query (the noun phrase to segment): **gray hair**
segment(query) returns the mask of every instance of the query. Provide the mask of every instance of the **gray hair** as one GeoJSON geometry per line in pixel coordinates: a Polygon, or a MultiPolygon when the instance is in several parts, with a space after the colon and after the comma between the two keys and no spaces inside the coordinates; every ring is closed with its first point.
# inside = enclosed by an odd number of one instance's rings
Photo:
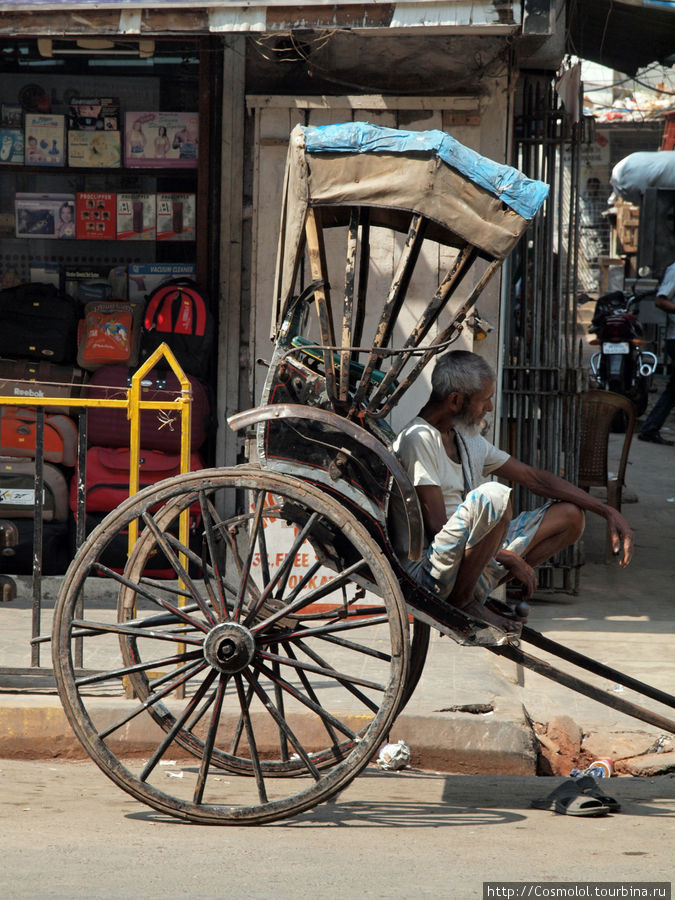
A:
{"type": "Polygon", "coordinates": [[[486,382],[492,382],[496,380],[494,372],[491,367],[483,358],[472,352],[463,350],[455,350],[447,353],[437,359],[431,378],[432,390],[432,397],[438,400],[442,399],[455,392],[470,397],[482,390],[486,382]]]}

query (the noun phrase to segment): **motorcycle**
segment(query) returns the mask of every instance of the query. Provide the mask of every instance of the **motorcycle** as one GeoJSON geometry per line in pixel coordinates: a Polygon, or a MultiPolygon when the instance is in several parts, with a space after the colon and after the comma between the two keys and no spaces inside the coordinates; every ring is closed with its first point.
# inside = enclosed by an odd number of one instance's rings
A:
{"type": "MultiPolygon", "coordinates": [[[[655,353],[644,349],[645,341],[642,328],[637,318],[640,302],[654,294],[627,295],[620,291],[603,294],[597,301],[589,332],[597,336],[589,342],[601,348],[593,354],[590,361],[590,369],[597,388],[618,393],[633,400],[638,418],[645,412],[648,404],[649,381],[657,366],[658,361],[655,353]]],[[[582,303],[591,299],[584,295],[578,302],[582,303]]]]}

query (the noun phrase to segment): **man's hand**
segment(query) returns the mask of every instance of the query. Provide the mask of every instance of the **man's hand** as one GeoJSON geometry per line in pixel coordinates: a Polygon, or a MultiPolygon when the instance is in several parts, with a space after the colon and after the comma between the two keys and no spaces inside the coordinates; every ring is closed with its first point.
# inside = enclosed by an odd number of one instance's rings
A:
{"type": "Polygon", "coordinates": [[[537,579],[534,569],[521,557],[511,551],[505,550],[500,550],[496,555],[497,561],[506,568],[509,573],[509,577],[519,582],[524,587],[524,599],[529,600],[536,589],[537,583],[537,579]]]}
{"type": "Polygon", "coordinates": [[[634,538],[634,533],[622,515],[612,507],[608,506],[606,516],[607,521],[610,531],[610,536],[613,553],[619,557],[619,565],[623,567],[627,566],[632,558],[634,538]]]}

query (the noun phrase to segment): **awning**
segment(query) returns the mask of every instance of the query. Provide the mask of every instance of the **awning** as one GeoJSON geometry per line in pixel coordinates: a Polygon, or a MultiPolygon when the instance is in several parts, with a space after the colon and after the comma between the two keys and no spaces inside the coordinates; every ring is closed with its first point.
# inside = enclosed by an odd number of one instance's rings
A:
{"type": "Polygon", "coordinates": [[[380,0],[316,0],[309,4],[295,0],[148,0],[11,0],[0,0],[0,33],[35,34],[39,28],[44,34],[83,34],[115,32],[121,34],[208,33],[267,32],[324,28],[405,33],[430,29],[435,33],[469,33],[498,34],[511,33],[521,28],[522,8],[521,0],[409,0],[397,3],[380,0]]]}
{"type": "Polygon", "coordinates": [[[570,38],[570,48],[578,57],[595,62],[629,75],[634,75],[638,69],[654,62],[671,65],[675,62],[675,3],[670,0],[568,0],[568,23],[570,38]]]}

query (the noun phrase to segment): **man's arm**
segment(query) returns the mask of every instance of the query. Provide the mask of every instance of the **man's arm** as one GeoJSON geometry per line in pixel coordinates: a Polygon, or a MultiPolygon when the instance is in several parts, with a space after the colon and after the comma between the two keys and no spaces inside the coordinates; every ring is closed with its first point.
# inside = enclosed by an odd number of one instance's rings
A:
{"type": "Polygon", "coordinates": [[[634,535],[632,530],[625,519],[619,512],[568,481],[543,470],[532,467],[511,457],[493,473],[501,478],[521,484],[536,494],[545,498],[571,502],[583,510],[597,514],[606,519],[609,527],[613,552],[618,555],[622,553],[619,563],[623,568],[628,564],[632,556],[634,535]]]}
{"type": "Polygon", "coordinates": [[[655,306],[660,309],[670,314],[675,314],[675,302],[664,295],[657,295],[655,302],[655,306]]]}
{"type": "Polygon", "coordinates": [[[427,539],[431,542],[435,536],[445,525],[447,519],[442,491],[440,487],[436,485],[418,485],[415,489],[417,493],[420,504],[427,539]]]}

